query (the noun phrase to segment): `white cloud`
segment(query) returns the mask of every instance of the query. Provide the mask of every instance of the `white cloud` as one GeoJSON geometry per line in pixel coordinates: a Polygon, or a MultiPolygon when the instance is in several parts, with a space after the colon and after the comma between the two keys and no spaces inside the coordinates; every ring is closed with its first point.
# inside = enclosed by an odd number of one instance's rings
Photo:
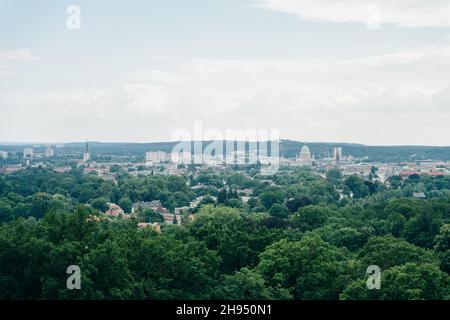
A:
{"type": "Polygon", "coordinates": [[[16,91],[0,94],[0,111],[4,113],[12,112],[19,110],[25,114],[29,114],[34,112],[52,116],[58,113],[69,114],[84,114],[93,117],[103,117],[107,112],[107,101],[110,100],[110,91],[103,89],[92,89],[88,90],[82,89],[73,90],[47,90],[43,91],[27,90],[25,94],[23,91],[16,91]],[[15,108],[8,107],[9,104],[13,104],[15,108]]]}
{"type": "Polygon", "coordinates": [[[239,92],[239,89],[234,90],[230,90],[216,89],[210,88],[208,89],[203,89],[199,90],[192,96],[194,101],[193,109],[198,113],[207,114],[220,114],[232,112],[237,111],[243,102],[250,99],[253,95],[252,93],[248,92],[239,92]]]}
{"type": "Polygon", "coordinates": [[[33,56],[30,50],[28,49],[18,49],[14,50],[0,50],[0,60],[4,61],[5,60],[36,60],[37,58],[33,56]]]}
{"type": "Polygon", "coordinates": [[[162,112],[164,107],[167,103],[168,95],[166,88],[162,86],[158,86],[144,83],[128,83],[124,85],[124,91],[126,99],[126,107],[128,107],[128,112],[139,115],[146,115],[151,114],[158,113],[162,112]]]}
{"type": "Polygon", "coordinates": [[[358,22],[366,24],[373,18],[370,8],[375,6],[379,7],[380,13],[380,23],[392,24],[403,27],[450,27],[450,2],[447,0],[429,0],[425,1],[419,0],[342,0],[338,1],[334,0],[259,0],[256,6],[266,9],[278,11],[296,15],[301,19],[322,22],[358,22]]]}
{"type": "MultiPolygon", "coordinates": [[[[430,46],[375,56],[342,59],[328,58],[302,59],[193,59],[167,69],[142,71],[125,74],[118,78],[120,82],[111,87],[87,90],[49,91],[31,92],[21,91],[14,95],[0,95],[0,108],[5,108],[0,124],[5,132],[5,126],[21,127],[16,123],[23,113],[31,116],[30,128],[39,123],[55,123],[57,119],[68,128],[72,126],[72,119],[78,119],[93,132],[101,135],[98,139],[110,140],[126,136],[128,140],[146,140],[146,131],[152,140],[169,138],[174,127],[191,127],[194,120],[203,120],[205,127],[218,129],[237,128],[273,129],[280,128],[283,137],[313,140],[348,141],[371,143],[410,143],[431,144],[430,137],[441,137],[435,144],[448,144],[449,129],[443,119],[450,119],[448,87],[450,70],[450,46],[430,46]],[[122,124],[126,133],[118,129],[122,124]]],[[[80,130],[79,123],[74,121],[74,133],[80,130]]]]}
{"type": "Polygon", "coordinates": [[[439,112],[447,112],[450,108],[450,83],[448,83],[443,89],[438,91],[432,98],[433,107],[439,112]]]}
{"type": "Polygon", "coordinates": [[[29,49],[17,49],[15,50],[0,50],[0,75],[10,75],[14,73],[15,68],[15,64],[19,61],[26,61],[37,60],[37,58],[33,55],[29,49]]]}

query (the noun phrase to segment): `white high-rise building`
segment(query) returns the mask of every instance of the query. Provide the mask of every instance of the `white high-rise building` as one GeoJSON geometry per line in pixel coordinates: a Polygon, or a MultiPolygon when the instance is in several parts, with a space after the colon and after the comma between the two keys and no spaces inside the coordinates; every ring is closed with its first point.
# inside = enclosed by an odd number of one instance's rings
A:
{"type": "Polygon", "coordinates": [[[55,154],[54,149],[52,148],[47,148],[45,151],[45,157],[50,158],[48,157],[53,157],[55,154]]]}
{"type": "Polygon", "coordinates": [[[6,151],[0,151],[0,158],[5,159],[9,158],[8,157],[8,152],[6,151]]]}
{"type": "Polygon", "coordinates": [[[161,163],[166,161],[169,159],[169,155],[167,153],[160,151],[150,151],[146,153],[146,162],[149,163],[161,163]]]}
{"type": "Polygon", "coordinates": [[[173,163],[180,164],[185,164],[185,165],[193,163],[192,162],[192,156],[191,152],[185,151],[181,151],[183,152],[172,152],[171,155],[171,160],[173,163]]]}
{"type": "Polygon", "coordinates": [[[34,152],[33,148],[24,148],[23,151],[23,158],[26,159],[33,159],[34,153],[34,152]]]}
{"type": "Polygon", "coordinates": [[[313,162],[313,158],[312,158],[310,150],[307,145],[304,145],[301,149],[300,154],[299,152],[298,163],[302,166],[312,166],[313,162]]]}

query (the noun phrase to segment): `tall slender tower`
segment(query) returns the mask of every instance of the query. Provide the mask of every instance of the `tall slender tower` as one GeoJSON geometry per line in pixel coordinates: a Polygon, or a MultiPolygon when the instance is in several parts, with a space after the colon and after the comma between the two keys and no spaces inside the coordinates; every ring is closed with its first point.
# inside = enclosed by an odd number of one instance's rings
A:
{"type": "Polygon", "coordinates": [[[83,158],[83,162],[85,162],[85,163],[89,161],[90,160],[90,156],[89,149],[88,141],[86,139],[85,151],[84,149],[83,158]]]}
{"type": "Polygon", "coordinates": [[[338,163],[342,160],[342,147],[336,147],[334,148],[333,157],[334,161],[338,163]]]}

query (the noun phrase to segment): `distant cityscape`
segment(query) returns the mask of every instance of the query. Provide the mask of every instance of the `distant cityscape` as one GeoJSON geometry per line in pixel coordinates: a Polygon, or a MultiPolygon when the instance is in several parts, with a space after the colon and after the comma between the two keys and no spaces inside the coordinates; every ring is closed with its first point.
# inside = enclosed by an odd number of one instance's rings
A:
{"type": "Polygon", "coordinates": [[[0,151],[0,173],[8,174],[30,167],[49,167],[58,172],[71,171],[71,165],[83,166],[83,172],[87,174],[95,174],[105,179],[114,180],[118,170],[123,170],[132,175],[183,175],[187,173],[189,165],[195,165],[198,170],[207,169],[219,172],[230,166],[237,167],[250,165],[249,158],[258,159],[253,163],[263,168],[275,164],[285,168],[294,167],[307,167],[323,175],[327,171],[334,168],[339,168],[344,176],[356,175],[364,179],[371,179],[384,183],[389,177],[396,176],[407,177],[413,174],[435,176],[443,176],[450,173],[450,161],[429,159],[412,161],[384,162],[370,161],[368,156],[358,157],[345,153],[345,149],[340,146],[333,147],[328,150],[328,156],[317,157],[305,142],[294,157],[263,155],[254,150],[236,151],[215,155],[193,154],[189,151],[171,152],[156,150],[148,151],[143,154],[125,156],[119,155],[115,152],[100,156],[92,156],[89,142],[85,142],[83,149],[76,151],[66,148],[63,144],[30,147],[26,147],[19,151],[0,151]]]}
{"type": "MultiPolygon", "coordinates": [[[[388,183],[389,177],[398,176],[405,179],[412,175],[443,176],[450,174],[450,161],[432,160],[406,161],[391,163],[369,161],[368,156],[358,157],[345,153],[342,145],[329,148],[327,157],[316,157],[306,142],[301,145],[295,157],[274,156],[261,154],[255,150],[233,151],[229,153],[210,155],[197,155],[185,150],[178,152],[155,150],[148,151],[143,154],[118,155],[118,151],[95,156],[89,142],[85,142],[81,149],[67,148],[63,145],[28,146],[18,151],[0,151],[0,174],[10,174],[29,168],[49,168],[58,173],[69,173],[75,168],[80,169],[84,175],[93,175],[118,185],[119,174],[125,173],[134,176],[173,176],[186,177],[191,174],[197,177],[202,173],[225,174],[231,170],[237,172],[250,179],[249,167],[262,170],[275,164],[284,170],[295,170],[300,167],[313,172],[326,179],[326,174],[329,170],[339,169],[344,177],[355,175],[366,181],[388,183]],[[256,163],[250,164],[250,158],[257,159],[256,163]]],[[[159,200],[147,201],[139,201],[132,203],[131,212],[127,212],[116,203],[108,202],[104,217],[129,219],[142,215],[144,211],[149,210],[161,215],[163,224],[181,224],[192,220],[196,217],[191,213],[206,197],[198,196],[187,205],[173,208],[170,212],[159,200]]],[[[247,203],[253,195],[253,189],[236,190],[242,203],[247,203]]],[[[161,227],[160,222],[140,222],[137,227],[142,228],[150,227],[160,233],[161,227]]],[[[277,186],[269,175],[264,182],[272,186],[277,186]]],[[[340,200],[353,194],[347,195],[341,190],[337,190],[340,200]]],[[[194,191],[205,186],[198,184],[189,187],[194,191]]],[[[414,197],[420,198],[426,195],[415,192],[414,197]]],[[[218,200],[216,196],[211,196],[214,203],[218,200]]]]}

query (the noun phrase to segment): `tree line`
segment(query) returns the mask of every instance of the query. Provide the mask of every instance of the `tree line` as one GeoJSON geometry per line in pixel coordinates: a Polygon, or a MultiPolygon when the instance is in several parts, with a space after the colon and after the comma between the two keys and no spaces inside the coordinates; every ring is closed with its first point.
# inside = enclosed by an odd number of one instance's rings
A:
{"type": "Polygon", "coordinates": [[[308,170],[282,171],[272,177],[260,177],[256,171],[245,174],[234,172],[216,173],[212,171],[178,177],[152,176],[148,177],[120,176],[116,184],[75,170],[65,174],[35,168],[0,177],[0,299],[450,299],[450,179],[446,177],[411,177],[404,180],[394,176],[386,185],[375,180],[365,181],[357,177],[344,177],[334,170],[324,178],[308,170]],[[195,211],[195,220],[181,225],[164,225],[160,234],[150,228],[138,228],[136,219],[102,219],[101,201],[125,202],[160,200],[167,206],[176,206],[176,192],[186,197],[185,202],[203,194],[207,199],[195,211]],[[382,273],[381,290],[367,290],[367,268],[370,264],[379,266],[382,273]],[[66,289],[67,269],[68,265],[78,265],[81,270],[81,290],[66,289]],[[250,188],[254,191],[247,202],[242,201],[238,189],[250,188]],[[411,195],[419,189],[426,193],[427,200],[414,199],[411,195]],[[218,196],[217,201],[212,201],[208,196],[218,196]]]}

